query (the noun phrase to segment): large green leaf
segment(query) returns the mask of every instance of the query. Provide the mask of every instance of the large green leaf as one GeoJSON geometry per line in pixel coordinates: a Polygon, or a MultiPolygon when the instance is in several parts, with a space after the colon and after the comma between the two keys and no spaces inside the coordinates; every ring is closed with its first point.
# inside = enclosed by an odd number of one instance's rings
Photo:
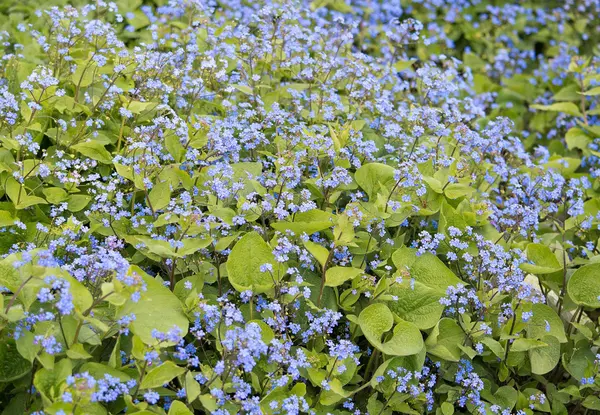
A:
{"type": "Polygon", "coordinates": [[[572,300],[577,304],[595,308],[600,308],[600,263],[595,263],[593,264],[586,265],[576,270],[570,278],[567,287],[567,291],[572,300]]]}
{"type": "Polygon", "coordinates": [[[559,102],[561,103],[556,103],[549,105],[540,105],[536,104],[529,107],[532,108],[544,111],[559,112],[564,113],[575,116],[582,117],[582,113],[575,103],[567,102],[559,102]]]}
{"type": "Polygon", "coordinates": [[[59,396],[60,392],[60,386],[72,373],[72,363],[70,359],[64,358],[57,363],[52,370],[44,368],[38,370],[35,374],[33,383],[46,402],[59,396]]]}
{"type": "Polygon", "coordinates": [[[171,190],[171,186],[169,182],[164,181],[154,185],[148,195],[149,200],[152,208],[154,212],[155,212],[164,208],[169,204],[170,200],[171,190]]]}
{"type": "Polygon", "coordinates": [[[391,166],[379,163],[368,163],[359,168],[356,172],[354,178],[358,185],[367,193],[370,201],[375,201],[378,193],[384,193],[386,198],[388,196],[395,183],[394,174],[395,170],[391,166]]]}
{"type": "Polygon", "coordinates": [[[90,141],[79,143],[72,146],[71,145],[71,149],[75,150],[87,157],[98,161],[105,164],[112,164],[112,157],[110,153],[105,149],[103,144],[97,141],[90,141]]]}
{"type": "Polygon", "coordinates": [[[427,349],[427,353],[449,361],[459,362],[461,355],[461,346],[465,339],[465,333],[455,320],[448,318],[442,318],[434,328],[425,342],[427,349]]]}
{"type": "Polygon", "coordinates": [[[553,336],[547,336],[541,339],[546,345],[541,347],[537,347],[528,351],[529,355],[532,373],[539,375],[545,374],[551,371],[558,364],[560,357],[560,342],[553,336]]]}
{"type": "Polygon", "coordinates": [[[0,382],[10,382],[20,378],[30,372],[32,366],[30,361],[24,358],[19,352],[17,346],[14,341],[5,339],[0,344],[0,382]]]}
{"type": "Polygon", "coordinates": [[[446,295],[447,288],[461,283],[460,279],[436,256],[428,253],[417,256],[414,249],[402,248],[392,254],[392,259],[397,270],[408,270],[410,277],[415,279],[413,290],[408,284],[394,285],[390,290],[390,294],[397,296],[399,301],[390,302],[389,306],[394,312],[407,321],[411,322],[421,329],[426,330],[436,325],[442,314],[445,307],[438,301],[446,295]]]}
{"type": "Polygon", "coordinates": [[[299,236],[305,233],[308,235],[327,229],[335,225],[335,216],[330,213],[320,210],[315,209],[305,212],[296,213],[289,221],[276,222],[271,224],[272,228],[281,232],[289,230],[299,236]]]}
{"type": "Polygon", "coordinates": [[[143,292],[139,301],[135,302],[129,298],[123,306],[118,308],[117,318],[130,314],[135,314],[136,318],[130,325],[131,331],[142,339],[147,344],[153,344],[157,342],[152,335],[152,331],[155,329],[160,332],[167,332],[177,326],[181,331],[182,336],[187,333],[189,323],[187,318],[183,312],[181,303],[177,297],[157,279],[153,278],[147,274],[138,267],[132,265],[128,271],[129,275],[134,273],[141,277],[146,285],[146,291],[143,292]]]}
{"type": "Polygon", "coordinates": [[[310,241],[304,241],[304,245],[309,252],[318,260],[322,267],[324,267],[327,260],[329,256],[329,250],[321,245],[310,241]]]}
{"type": "Polygon", "coordinates": [[[280,278],[286,270],[278,268],[283,266],[278,265],[270,247],[257,232],[250,232],[243,236],[234,246],[229,256],[226,266],[229,280],[233,287],[240,292],[251,290],[255,293],[264,293],[272,290],[274,283],[273,278],[280,278]],[[260,267],[264,264],[271,264],[273,267],[273,276],[268,272],[261,272],[260,267]]]}
{"type": "Polygon", "coordinates": [[[423,349],[423,340],[419,329],[413,324],[397,318],[397,323],[394,327],[394,318],[393,314],[385,304],[377,303],[369,306],[362,311],[359,316],[358,323],[365,336],[372,345],[387,355],[398,356],[406,356],[418,353],[423,349]],[[383,341],[382,336],[391,334],[391,338],[383,341]]]}
{"type": "Polygon", "coordinates": [[[567,342],[564,326],[562,320],[552,308],[544,304],[533,304],[531,310],[533,314],[527,324],[527,331],[528,337],[536,339],[541,339],[549,335],[554,337],[561,343],[567,342]],[[550,330],[546,331],[548,325],[550,330]]]}

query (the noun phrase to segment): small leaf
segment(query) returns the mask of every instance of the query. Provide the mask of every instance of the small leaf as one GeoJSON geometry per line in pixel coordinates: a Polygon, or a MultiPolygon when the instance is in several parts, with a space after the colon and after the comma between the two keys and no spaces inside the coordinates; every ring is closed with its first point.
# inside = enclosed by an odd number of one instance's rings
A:
{"type": "Polygon", "coordinates": [[[590,96],[596,96],[600,95],[600,86],[596,87],[595,87],[583,93],[583,95],[590,96]]]}
{"type": "Polygon", "coordinates": [[[243,93],[247,95],[252,95],[253,93],[253,89],[249,86],[248,85],[234,84],[235,85],[230,85],[234,88],[243,93]]]}
{"type": "Polygon", "coordinates": [[[112,164],[112,157],[110,153],[104,148],[104,145],[97,141],[90,141],[79,143],[72,146],[71,145],[71,149],[75,150],[87,157],[98,161],[105,164],[112,164]]]}
{"type": "Polygon", "coordinates": [[[444,192],[447,198],[451,199],[455,199],[471,194],[474,190],[473,188],[465,184],[461,183],[451,183],[445,188],[444,192]]]}
{"type": "Polygon", "coordinates": [[[323,246],[313,242],[309,241],[304,241],[304,245],[311,254],[315,257],[322,267],[324,267],[326,262],[329,255],[329,251],[323,246]]]}
{"type": "Polygon", "coordinates": [[[271,227],[276,230],[282,232],[289,230],[299,236],[305,233],[310,236],[315,233],[329,228],[334,225],[334,215],[321,210],[314,209],[306,212],[301,212],[294,215],[292,221],[284,221],[272,223],[271,227]]]}
{"type": "Polygon", "coordinates": [[[82,194],[73,194],[69,196],[67,202],[69,211],[74,212],[78,212],[82,210],[87,206],[91,199],[91,196],[82,194]]]}
{"type": "Polygon", "coordinates": [[[532,263],[525,263],[521,264],[520,268],[529,273],[536,274],[549,274],[561,270],[562,267],[553,252],[545,245],[537,243],[531,243],[527,245],[526,251],[527,259],[532,263]]]}
{"type": "Polygon", "coordinates": [[[85,349],[83,345],[80,343],[75,343],[75,344],[71,346],[69,350],[67,350],[67,356],[70,358],[75,360],[80,359],[88,359],[92,357],[85,349]]]}
{"type": "Polygon", "coordinates": [[[68,193],[64,189],[56,187],[50,187],[48,188],[44,188],[42,191],[47,201],[53,204],[57,204],[65,201],[68,197],[68,193]]]}
{"type": "Polygon", "coordinates": [[[154,212],[155,212],[164,208],[169,205],[171,192],[170,183],[165,181],[165,182],[156,183],[152,188],[148,196],[151,206],[154,212]]]}
{"type": "Polygon", "coordinates": [[[191,403],[196,400],[199,396],[201,392],[201,388],[199,383],[195,379],[191,371],[188,371],[185,376],[185,387],[188,403],[191,403]]]}
{"type": "Polygon", "coordinates": [[[174,362],[167,361],[166,362],[150,370],[144,377],[140,386],[143,389],[147,389],[161,387],[166,384],[174,378],[186,372],[186,368],[177,366],[174,362]]]}
{"type": "Polygon", "coordinates": [[[334,287],[340,286],[347,281],[352,279],[364,273],[363,269],[357,268],[336,266],[331,268],[327,269],[326,273],[326,277],[325,286],[334,287]]]}

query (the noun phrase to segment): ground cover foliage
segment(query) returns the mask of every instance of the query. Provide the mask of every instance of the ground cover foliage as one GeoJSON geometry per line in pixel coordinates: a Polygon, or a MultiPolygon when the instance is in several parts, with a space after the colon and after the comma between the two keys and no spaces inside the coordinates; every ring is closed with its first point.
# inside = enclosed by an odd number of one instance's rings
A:
{"type": "Polygon", "coordinates": [[[242,1],[159,0],[96,2],[2,2],[0,80],[0,406],[3,414],[395,414],[600,414],[600,312],[600,158],[600,5],[597,0],[570,0],[562,2],[448,1],[242,1]]]}

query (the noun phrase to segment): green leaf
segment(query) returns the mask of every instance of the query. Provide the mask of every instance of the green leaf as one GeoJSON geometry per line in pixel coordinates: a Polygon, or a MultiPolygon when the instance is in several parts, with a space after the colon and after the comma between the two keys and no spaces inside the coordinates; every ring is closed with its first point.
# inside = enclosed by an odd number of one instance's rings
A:
{"type": "Polygon", "coordinates": [[[387,355],[396,356],[406,356],[415,354],[420,352],[423,347],[423,340],[419,329],[413,324],[400,319],[394,328],[394,318],[393,314],[385,304],[377,303],[369,306],[361,312],[358,319],[358,323],[365,336],[372,345],[387,355]],[[386,341],[381,341],[384,334],[388,335],[393,326],[391,337],[386,341]]]}
{"type": "Polygon", "coordinates": [[[465,333],[464,332],[455,320],[448,318],[442,318],[434,328],[426,340],[425,345],[427,348],[427,353],[449,361],[458,362],[461,356],[461,350],[459,346],[463,344],[465,337],[465,333]]]}
{"type": "Polygon", "coordinates": [[[189,410],[189,409],[185,404],[180,401],[173,401],[170,406],[169,409],[168,415],[193,415],[193,412],[189,410]]]}
{"type": "MultiPolygon", "coordinates": [[[[102,379],[106,373],[107,374],[118,379],[123,382],[131,379],[131,376],[120,370],[111,367],[104,364],[93,362],[87,362],[83,364],[79,370],[82,373],[87,372],[96,379],[102,379]]],[[[136,374],[137,377],[137,371],[136,374]]]]}
{"type": "Polygon", "coordinates": [[[583,116],[576,104],[569,102],[559,102],[561,103],[556,103],[549,105],[531,105],[530,108],[542,110],[543,111],[560,112],[579,117],[583,116]]]}
{"type": "Polygon", "coordinates": [[[48,188],[44,188],[42,191],[47,201],[53,204],[57,204],[65,201],[68,197],[68,193],[64,189],[56,187],[50,187],[48,188]]]}
{"type": "Polygon", "coordinates": [[[144,377],[140,387],[143,389],[148,389],[160,387],[166,384],[174,378],[186,372],[186,368],[177,366],[174,362],[167,361],[166,362],[150,370],[144,377]]]}
{"type": "Polygon", "coordinates": [[[87,206],[91,199],[91,196],[82,194],[74,194],[70,195],[67,202],[69,211],[74,212],[78,212],[82,210],[87,206]]]}
{"type": "Polygon", "coordinates": [[[567,285],[567,291],[572,300],[577,304],[595,308],[600,308],[600,263],[595,263],[593,264],[586,265],[576,270],[570,278],[567,285]]]}
{"type": "Polygon", "coordinates": [[[70,359],[64,358],[55,365],[53,370],[49,370],[45,368],[39,369],[35,374],[33,384],[47,402],[59,396],[60,390],[59,386],[72,374],[72,365],[70,359]]]}
{"type": "Polygon", "coordinates": [[[442,415],[453,415],[454,413],[454,407],[451,403],[447,402],[443,402],[441,405],[441,407],[442,415]]]}
{"type": "Polygon", "coordinates": [[[536,348],[529,350],[529,355],[532,373],[539,375],[543,375],[553,370],[558,363],[560,358],[560,342],[553,336],[546,336],[541,340],[547,345],[542,347],[536,348]]]}
{"type": "Polygon", "coordinates": [[[201,238],[185,238],[180,241],[184,247],[174,248],[169,241],[160,240],[156,240],[148,236],[142,235],[137,235],[135,236],[131,236],[128,241],[134,245],[141,243],[145,246],[141,250],[147,250],[154,254],[164,258],[181,258],[185,256],[190,255],[210,245],[212,241],[210,238],[205,239],[201,238]]]}
{"type": "Polygon", "coordinates": [[[208,394],[203,394],[199,396],[199,399],[205,409],[211,413],[216,410],[219,406],[217,403],[216,398],[211,395],[207,393],[208,394]]]}
{"type": "Polygon", "coordinates": [[[10,212],[4,210],[0,210],[0,227],[4,227],[13,225],[15,220],[11,214],[10,212]]]}
{"type": "Polygon", "coordinates": [[[441,205],[439,219],[438,232],[441,233],[448,234],[447,229],[451,226],[455,227],[459,229],[465,229],[467,225],[463,214],[455,209],[445,201],[441,205]]]}
{"type": "Polygon", "coordinates": [[[94,79],[94,74],[97,70],[95,63],[91,61],[85,64],[78,64],[76,70],[72,73],[71,78],[72,82],[77,86],[84,88],[92,84],[94,79]]]}
{"type": "Polygon", "coordinates": [[[370,201],[375,201],[378,193],[383,193],[387,198],[396,181],[394,177],[395,169],[391,166],[379,163],[368,163],[360,167],[356,172],[354,178],[358,185],[367,193],[370,201]]]}
{"type": "Polygon", "coordinates": [[[474,189],[466,184],[460,183],[452,183],[445,187],[444,192],[447,198],[452,199],[456,199],[467,195],[473,193],[474,189]]]}
{"type": "Polygon", "coordinates": [[[513,341],[510,350],[512,352],[523,352],[542,347],[546,347],[544,346],[548,345],[544,342],[538,340],[526,338],[518,338],[513,341]]]}
{"type": "Polygon", "coordinates": [[[491,337],[482,337],[484,338],[479,338],[478,341],[485,345],[498,357],[503,359],[504,358],[505,350],[501,344],[496,340],[491,337]]]}
{"type": "Polygon", "coordinates": [[[0,382],[11,382],[22,377],[31,371],[32,366],[31,362],[22,356],[19,352],[17,346],[14,341],[5,338],[0,344],[0,382]]]}
{"type": "Polygon", "coordinates": [[[234,85],[230,85],[239,91],[247,95],[251,95],[253,94],[253,90],[250,86],[246,85],[236,84],[232,84],[234,85]]]}
{"type": "MultiPolygon", "coordinates": [[[[597,396],[591,395],[587,395],[582,404],[584,406],[583,407],[597,411],[600,411],[600,400],[597,396]]],[[[600,87],[597,88],[600,89],[600,87]]]]}
{"type": "Polygon", "coordinates": [[[211,238],[198,237],[194,238],[185,238],[181,240],[183,247],[181,246],[177,252],[177,256],[183,257],[194,253],[209,246],[212,242],[211,238]]]}
{"type": "Polygon", "coordinates": [[[104,145],[97,141],[90,141],[79,143],[72,146],[70,148],[84,155],[85,156],[98,161],[105,164],[112,164],[112,157],[110,153],[104,148],[104,145]]]}
{"type": "Polygon", "coordinates": [[[593,88],[583,93],[583,95],[590,96],[596,96],[600,95],[600,86],[593,88]]]}
{"type": "Polygon", "coordinates": [[[191,371],[188,371],[185,376],[185,387],[188,403],[191,403],[196,400],[199,396],[201,392],[201,388],[199,383],[195,379],[191,371]]]}
{"type": "Polygon", "coordinates": [[[154,184],[148,196],[151,206],[154,212],[155,212],[164,208],[169,205],[171,192],[169,182],[164,181],[159,183],[154,184]]]}
{"type": "Polygon", "coordinates": [[[571,150],[575,148],[582,149],[587,149],[589,144],[591,141],[590,137],[581,129],[576,127],[573,127],[566,132],[565,138],[567,145],[568,149],[571,150]]]}
{"type": "Polygon", "coordinates": [[[401,248],[392,254],[392,260],[398,270],[408,270],[411,278],[415,278],[414,289],[410,288],[408,281],[400,285],[395,285],[390,288],[389,293],[398,297],[398,301],[390,302],[389,306],[391,310],[405,320],[413,323],[421,330],[429,329],[438,323],[445,307],[438,301],[446,295],[447,288],[462,282],[437,256],[427,253],[417,257],[415,249],[401,248]]]}
{"type": "Polygon", "coordinates": [[[127,109],[134,114],[140,114],[146,111],[152,110],[156,108],[159,104],[158,102],[146,102],[136,101],[132,101],[128,104],[127,109]]]}
{"type": "Polygon", "coordinates": [[[518,393],[513,387],[509,386],[500,386],[494,394],[494,398],[496,403],[497,404],[504,408],[512,409],[516,405],[518,397],[518,393]]]}
{"type": "Polygon", "coordinates": [[[71,346],[67,352],[66,351],[68,357],[75,360],[82,359],[88,359],[92,357],[85,349],[83,345],[80,343],[75,343],[75,344],[71,346]]]}
{"type": "Polygon", "coordinates": [[[183,312],[181,303],[175,295],[158,280],[153,278],[136,266],[132,265],[128,271],[128,275],[135,275],[142,278],[147,287],[145,292],[142,293],[138,302],[135,302],[130,299],[122,306],[118,308],[117,319],[129,314],[135,314],[136,318],[130,325],[131,331],[142,339],[145,344],[155,344],[158,342],[152,336],[152,330],[155,329],[161,332],[167,332],[175,326],[179,327],[182,336],[186,334],[188,329],[188,320],[183,312]]]}
{"type": "Polygon", "coordinates": [[[299,236],[305,233],[309,236],[317,232],[330,228],[335,224],[334,220],[335,216],[330,213],[320,210],[315,209],[305,212],[301,212],[294,215],[292,221],[285,221],[272,223],[271,227],[276,230],[282,232],[289,230],[299,236]]]}
{"type": "Polygon", "coordinates": [[[22,195],[21,194],[20,203],[16,204],[16,209],[20,210],[29,207],[40,204],[47,204],[47,202],[42,198],[36,196],[22,195]]]}
{"type": "Polygon", "coordinates": [[[181,162],[186,152],[186,148],[182,144],[179,137],[174,134],[168,134],[164,140],[165,146],[176,162],[181,162]]]}
{"type": "Polygon", "coordinates": [[[242,292],[246,290],[252,290],[255,294],[270,292],[273,288],[273,278],[281,278],[285,270],[281,269],[282,265],[278,265],[270,247],[257,232],[250,232],[245,235],[236,243],[231,252],[226,264],[229,280],[232,285],[237,291],[242,292]],[[273,267],[273,276],[268,272],[261,272],[260,267],[264,264],[271,264],[273,267]]]}
{"type": "Polygon", "coordinates": [[[326,262],[329,255],[329,251],[323,246],[313,242],[309,241],[304,241],[303,244],[311,254],[315,257],[322,267],[324,267],[326,262]]]}
{"type": "Polygon", "coordinates": [[[562,320],[552,308],[544,304],[533,304],[532,309],[533,315],[529,320],[526,328],[528,337],[537,339],[541,339],[549,335],[555,337],[560,343],[564,343],[568,341],[562,320]],[[550,331],[546,331],[546,324],[550,325],[550,331]]]}
{"type": "Polygon", "coordinates": [[[563,268],[554,254],[546,245],[537,243],[531,243],[527,245],[526,251],[527,259],[532,263],[524,263],[520,265],[520,268],[529,273],[534,274],[546,274],[553,273],[562,269],[563,268]]]}
{"type": "Polygon", "coordinates": [[[326,277],[325,286],[334,287],[339,286],[343,284],[347,281],[353,279],[358,276],[364,273],[363,269],[358,268],[348,267],[335,266],[326,270],[326,277]]]}
{"type": "Polygon", "coordinates": [[[19,271],[11,264],[17,259],[12,256],[7,258],[0,262],[0,285],[6,287],[12,291],[13,293],[16,292],[23,281],[19,271]]]}

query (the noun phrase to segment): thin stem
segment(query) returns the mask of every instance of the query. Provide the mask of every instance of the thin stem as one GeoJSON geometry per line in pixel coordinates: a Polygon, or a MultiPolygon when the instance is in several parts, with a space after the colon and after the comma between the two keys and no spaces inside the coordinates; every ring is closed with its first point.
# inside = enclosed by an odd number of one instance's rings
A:
{"type": "Polygon", "coordinates": [[[317,302],[317,306],[320,307],[323,294],[326,282],[326,273],[328,266],[329,263],[333,256],[334,252],[334,247],[332,247],[324,264],[323,265],[321,282],[319,294],[317,302]]]}
{"type": "Polygon", "coordinates": [[[11,298],[5,310],[5,314],[8,314],[9,311],[13,305],[18,295],[27,283],[32,279],[33,279],[33,276],[29,276],[25,281],[24,280],[15,292],[11,298]]]}

